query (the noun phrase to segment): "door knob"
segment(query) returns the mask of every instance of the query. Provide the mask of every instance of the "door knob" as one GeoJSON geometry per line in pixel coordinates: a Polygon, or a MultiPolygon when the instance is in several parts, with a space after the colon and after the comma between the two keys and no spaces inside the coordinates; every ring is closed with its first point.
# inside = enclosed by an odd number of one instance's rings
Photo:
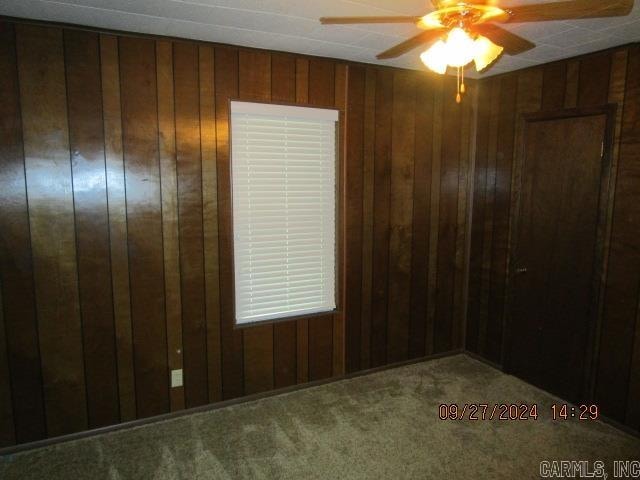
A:
{"type": "Polygon", "coordinates": [[[527,273],[528,269],[525,267],[519,267],[521,268],[517,268],[516,271],[517,274],[522,274],[527,273]]]}

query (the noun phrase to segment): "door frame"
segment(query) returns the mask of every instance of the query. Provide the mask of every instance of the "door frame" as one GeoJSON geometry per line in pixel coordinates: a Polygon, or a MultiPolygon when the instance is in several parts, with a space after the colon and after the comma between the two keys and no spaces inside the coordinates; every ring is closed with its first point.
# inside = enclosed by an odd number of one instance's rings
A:
{"type": "Polygon", "coordinates": [[[522,213],[522,190],[524,169],[526,156],[526,139],[528,124],[536,122],[590,116],[606,115],[606,122],[604,136],[603,154],[601,160],[600,189],[596,235],[596,248],[591,278],[591,303],[589,309],[587,343],[585,349],[583,387],[582,392],[583,400],[588,401],[594,399],[595,381],[595,364],[599,354],[599,345],[602,320],[602,309],[605,286],[607,257],[606,253],[610,239],[616,175],[613,169],[614,138],[617,104],[607,104],[602,106],[585,107],[520,114],[517,125],[519,133],[516,139],[516,153],[513,174],[513,193],[508,244],[508,255],[503,322],[502,365],[506,373],[512,372],[511,348],[513,337],[511,307],[514,297],[513,280],[516,274],[517,264],[519,219],[522,213]]]}

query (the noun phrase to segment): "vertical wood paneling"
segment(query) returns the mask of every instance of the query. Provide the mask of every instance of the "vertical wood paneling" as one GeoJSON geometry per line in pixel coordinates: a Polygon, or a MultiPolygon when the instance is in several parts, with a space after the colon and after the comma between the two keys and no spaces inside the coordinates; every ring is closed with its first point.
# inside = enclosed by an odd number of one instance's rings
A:
{"type": "Polygon", "coordinates": [[[372,68],[367,68],[365,80],[364,128],[363,163],[363,221],[362,254],[362,296],[361,319],[361,369],[368,369],[371,365],[371,334],[372,312],[372,285],[374,257],[373,256],[374,210],[375,162],[375,145],[372,140],[375,136],[376,82],[376,70],[372,68]]]}
{"type": "Polygon", "coordinates": [[[214,50],[211,46],[200,45],[199,50],[200,127],[201,141],[203,214],[204,256],[207,348],[209,401],[220,401],[222,397],[221,340],[220,336],[219,257],[218,225],[217,175],[215,101],[214,50]]]}
{"type": "MultiPolygon", "coordinates": [[[[616,419],[624,419],[627,414],[630,376],[634,345],[634,334],[638,327],[637,320],[638,296],[640,292],[640,250],[639,246],[640,224],[637,220],[640,215],[640,134],[638,127],[640,120],[640,47],[635,46],[629,49],[626,91],[622,124],[615,203],[604,304],[596,389],[596,399],[605,414],[616,419]]],[[[631,411],[635,412],[637,407],[633,406],[631,411]]]]}
{"type": "Polygon", "coordinates": [[[74,197],[79,289],[82,326],[89,427],[94,428],[114,424],[119,420],[118,391],[112,294],[105,158],[103,117],[101,97],[100,48],[98,35],[94,33],[70,30],[64,32],[69,128],[74,197]]]}
{"type": "Polygon", "coordinates": [[[582,107],[606,104],[608,96],[611,61],[611,53],[606,51],[601,53],[591,56],[585,58],[580,61],[579,78],[579,87],[578,92],[577,105],[582,107]]]}
{"type": "MultiPolygon", "coordinates": [[[[446,117],[453,108],[443,97],[442,80],[389,68],[367,67],[331,60],[165,39],[122,37],[73,29],[20,26],[17,61],[13,24],[0,23],[0,85],[7,94],[0,106],[0,286],[1,305],[0,342],[6,342],[6,362],[0,351],[0,371],[8,370],[0,395],[12,395],[0,408],[0,444],[12,444],[158,414],[342,374],[433,352],[438,270],[451,273],[450,303],[462,295],[461,273],[464,200],[441,215],[441,182],[447,174],[458,181],[448,194],[466,196],[465,143],[461,138],[443,139],[448,127],[468,135],[468,122],[446,117]],[[229,99],[316,105],[339,110],[338,235],[338,309],[337,313],[238,329],[235,325],[232,263],[229,99]],[[454,232],[448,260],[439,258],[438,238],[446,227],[454,232]],[[170,370],[184,370],[184,387],[170,388],[170,370]]],[[[450,307],[449,336],[458,336],[463,326],[453,324],[456,310],[450,307]]]]}
{"type": "MultiPolygon", "coordinates": [[[[333,362],[333,315],[328,317],[322,316],[309,319],[309,379],[313,381],[332,376],[333,362]]],[[[335,63],[328,60],[314,58],[309,60],[309,95],[308,100],[311,105],[334,108],[335,98],[335,63]]]]}
{"type": "Polygon", "coordinates": [[[393,73],[389,70],[378,70],[376,90],[374,180],[374,215],[376,222],[374,226],[373,253],[375,260],[373,267],[372,292],[371,358],[371,367],[383,366],[387,360],[387,309],[388,293],[389,251],[390,201],[391,177],[391,122],[393,102],[393,73]]]}
{"type": "MultiPolygon", "coordinates": [[[[297,383],[303,383],[309,381],[309,324],[307,319],[301,319],[296,322],[297,354],[297,383]]],[[[309,60],[300,58],[296,60],[296,72],[295,76],[296,94],[296,102],[304,104],[309,102],[309,60]]]]}
{"type": "Polygon", "coordinates": [[[476,87],[475,83],[467,86],[467,101],[462,104],[462,115],[460,121],[460,157],[458,173],[458,199],[455,252],[455,270],[453,304],[452,341],[452,349],[460,349],[464,344],[465,317],[467,297],[465,287],[468,277],[468,235],[470,230],[467,226],[468,222],[468,200],[471,177],[471,167],[470,150],[472,138],[472,117],[475,113],[475,105],[477,104],[476,87]]]}
{"type": "Polygon", "coordinates": [[[435,344],[435,337],[437,281],[440,205],[442,150],[444,86],[444,78],[437,78],[434,95],[433,135],[431,179],[431,189],[429,239],[428,273],[427,284],[427,323],[425,331],[425,354],[429,355],[434,352],[435,344]]]}
{"type": "MultiPolygon", "coordinates": [[[[0,89],[3,93],[0,109],[0,262],[1,295],[4,299],[3,312],[12,393],[15,430],[15,440],[20,443],[37,440],[46,437],[40,356],[35,303],[30,232],[18,83],[14,25],[0,21],[0,89]]],[[[11,434],[3,432],[6,439],[11,434]]]]}
{"type": "Polygon", "coordinates": [[[337,235],[336,243],[337,261],[336,267],[337,282],[336,303],[338,310],[333,317],[333,337],[332,341],[333,353],[333,376],[344,375],[346,368],[346,350],[345,313],[346,283],[342,280],[345,278],[346,260],[345,235],[340,233],[345,231],[348,218],[346,214],[346,188],[348,161],[347,163],[346,124],[346,118],[349,82],[349,71],[347,65],[340,63],[335,66],[334,85],[335,94],[334,107],[339,110],[339,120],[336,140],[338,145],[336,161],[338,166],[336,178],[336,203],[338,212],[337,235]]]}
{"type": "Polygon", "coordinates": [[[16,441],[11,390],[10,375],[6,345],[7,345],[6,338],[4,321],[2,291],[0,283],[0,447],[12,446],[16,441]]]}
{"type": "Polygon", "coordinates": [[[497,124],[499,134],[497,143],[495,164],[496,172],[493,195],[493,226],[491,252],[491,284],[489,293],[486,353],[490,359],[498,362],[501,356],[503,327],[503,315],[505,299],[505,289],[507,270],[509,222],[510,216],[512,167],[514,156],[514,140],[516,117],[516,104],[518,81],[517,76],[506,76],[501,78],[500,95],[500,108],[497,124]]]}
{"type": "Polygon", "coordinates": [[[488,120],[489,125],[487,135],[487,160],[486,169],[484,219],[483,230],[480,299],[479,324],[478,340],[479,344],[479,354],[484,355],[486,350],[488,326],[490,321],[489,316],[489,307],[491,264],[491,256],[493,229],[493,225],[496,172],[496,154],[498,134],[498,123],[500,91],[500,79],[491,79],[490,84],[490,92],[491,104],[488,120]]]}
{"type": "Polygon", "coordinates": [[[575,108],[577,104],[579,80],[580,60],[570,60],[567,64],[566,80],[564,102],[564,108],[575,108]]]}
{"type": "Polygon", "coordinates": [[[202,164],[200,146],[199,75],[199,55],[197,45],[193,43],[173,42],[174,75],[176,151],[180,254],[180,270],[182,303],[182,326],[185,404],[187,408],[208,404],[207,344],[205,312],[202,177],[202,164]]]}
{"type": "Polygon", "coordinates": [[[217,147],[218,211],[218,222],[221,316],[222,375],[223,399],[237,398],[243,394],[243,343],[242,332],[234,329],[234,297],[232,259],[233,255],[231,229],[232,225],[231,210],[230,148],[229,123],[229,98],[236,98],[238,94],[238,51],[232,48],[216,47],[215,52],[216,133],[217,147]]]}
{"type": "MultiPolygon", "coordinates": [[[[297,322],[292,321],[274,323],[274,342],[273,346],[274,362],[274,388],[280,388],[295,385],[297,378],[297,365],[296,336],[297,322]]],[[[271,54],[271,100],[277,102],[295,103],[296,99],[296,60],[294,56],[282,54],[271,54]]]]}
{"type": "Polygon", "coordinates": [[[427,296],[428,274],[431,177],[433,143],[434,92],[432,84],[426,75],[421,75],[417,78],[415,103],[418,107],[415,111],[414,176],[414,184],[412,214],[411,291],[411,316],[409,332],[409,358],[425,356],[425,347],[427,316],[427,296]]]}
{"type": "Polygon", "coordinates": [[[476,142],[475,170],[471,237],[469,286],[466,348],[471,351],[478,353],[479,349],[480,318],[482,303],[482,265],[484,246],[484,227],[487,186],[489,121],[491,109],[491,83],[485,82],[479,85],[479,100],[477,118],[478,128],[476,142]]]}
{"type": "MultiPolygon", "coordinates": [[[[515,126],[515,142],[516,148],[521,149],[524,141],[524,123],[522,119],[522,114],[539,111],[542,104],[544,80],[544,75],[541,68],[535,68],[518,75],[516,118],[518,119],[515,126]]],[[[518,213],[517,201],[520,194],[522,182],[522,172],[523,166],[516,161],[512,168],[511,181],[511,198],[510,202],[512,207],[509,223],[507,245],[512,245],[512,236],[516,230],[516,221],[518,213]]],[[[510,261],[514,258],[509,251],[507,259],[507,264],[506,268],[508,272],[510,268],[510,261]]],[[[505,286],[505,291],[508,291],[510,278],[507,275],[505,286]]],[[[504,361],[506,352],[502,351],[499,361],[504,361]]],[[[503,306],[503,314],[506,313],[507,301],[503,306]]],[[[504,338],[499,341],[504,345],[504,338]]],[[[516,154],[515,159],[520,158],[516,154]]]]}
{"type": "Polygon", "coordinates": [[[394,74],[392,124],[390,218],[389,251],[389,288],[387,337],[388,335],[387,358],[389,364],[408,359],[409,329],[411,314],[411,259],[413,204],[415,112],[415,76],[407,72],[394,74]]]}
{"type": "Polygon", "coordinates": [[[333,358],[333,351],[331,347],[333,339],[333,315],[322,315],[309,318],[308,323],[309,347],[309,380],[313,381],[325,379],[332,376],[333,358]]]}
{"type": "Polygon", "coordinates": [[[462,114],[462,106],[450,101],[455,95],[454,89],[456,85],[448,78],[445,84],[442,154],[440,179],[439,232],[438,249],[436,311],[434,339],[434,349],[436,353],[446,351],[452,348],[453,318],[453,302],[454,292],[456,235],[458,200],[458,192],[460,152],[459,136],[462,114]],[[458,131],[458,135],[450,134],[458,131]]]}
{"type": "Polygon", "coordinates": [[[120,421],[129,421],[136,418],[135,385],[134,375],[128,255],[125,180],[124,173],[119,72],[118,39],[110,35],[101,35],[100,40],[101,56],[103,115],[109,223],[110,249],[114,321],[116,344],[120,421]]]}
{"type": "MultiPolygon", "coordinates": [[[[159,143],[161,189],[165,292],[168,369],[172,370],[183,369],[182,311],[180,263],[178,200],[176,162],[176,145],[174,91],[173,58],[172,43],[159,40],[156,44],[156,55],[159,143]]],[[[185,408],[185,397],[184,386],[170,389],[170,407],[173,412],[185,408]]]]}
{"type": "Polygon", "coordinates": [[[542,109],[550,111],[562,109],[564,104],[565,96],[565,86],[567,78],[567,64],[564,62],[557,62],[552,64],[545,66],[543,70],[543,86],[542,109]]]}
{"type": "MultiPolygon", "coordinates": [[[[274,330],[273,325],[267,324],[244,329],[244,386],[245,394],[257,393],[273,389],[274,385],[274,361],[273,340],[274,330]]],[[[271,98],[271,57],[269,53],[240,50],[239,55],[239,95],[242,100],[265,102],[269,102],[271,98]]]]}
{"type": "Polygon", "coordinates": [[[348,107],[346,142],[346,157],[348,161],[344,169],[346,174],[345,185],[345,216],[344,220],[345,230],[345,289],[349,294],[345,296],[344,310],[347,321],[347,363],[346,368],[349,373],[361,369],[361,336],[362,250],[363,143],[364,123],[365,68],[360,67],[350,67],[349,76],[348,107]]]}
{"type": "Polygon", "coordinates": [[[166,412],[170,410],[165,310],[164,267],[160,189],[160,176],[158,142],[156,64],[155,44],[152,40],[122,37],[119,40],[123,144],[125,171],[132,328],[134,349],[137,417],[146,417],[166,412]]]}
{"type": "Polygon", "coordinates": [[[42,357],[45,403],[48,435],[54,436],[84,430],[88,424],[79,299],[74,224],[74,211],[70,159],[62,30],[52,28],[18,25],[17,30],[17,52],[23,127],[25,162],[28,197],[40,348],[42,357]]]}
{"type": "MultiPolygon", "coordinates": [[[[518,78],[516,105],[516,119],[521,113],[613,103],[617,104],[614,141],[611,153],[611,177],[603,179],[612,186],[606,207],[607,217],[603,239],[605,262],[601,275],[606,282],[601,297],[602,326],[596,337],[600,339],[595,372],[595,400],[606,414],[637,429],[640,425],[640,381],[637,374],[638,352],[638,297],[640,293],[638,271],[637,240],[640,236],[633,219],[639,215],[636,205],[638,178],[637,160],[640,156],[640,140],[637,134],[638,73],[640,69],[639,47],[635,46],[595,54],[503,76],[503,80],[510,75],[518,78]]],[[[499,154],[511,134],[515,138],[514,149],[522,143],[522,123],[516,120],[514,132],[505,132],[504,126],[509,124],[505,118],[498,129],[487,110],[489,104],[502,113],[515,101],[503,90],[499,97],[483,101],[482,94],[478,122],[472,245],[469,285],[469,303],[467,347],[500,361],[491,351],[497,349],[502,333],[488,331],[482,332],[482,324],[495,316],[501,302],[495,291],[501,288],[501,258],[495,254],[501,250],[500,202],[497,188],[502,176],[511,176],[511,207],[515,205],[520,183],[521,167],[517,161],[497,161],[495,171],[484,166],[485,150],[492,159],[492,142],[496,141],[495,154],[499,154]],[[478,295],[487,299],[494,298],[492,314],[478,303],[478,295]],[[492,225],[490,235],[480,235],[482,224],[487,225],[488,217],[492,225]],[[481,265],[477,259],[477,251],[485,251],[481,265]],[[491,202],[484,198],[484,191],[491,194],[491,202]],[[492,274],[483,277],[488,266],[492,274]],[[479,294],[478,281],[484,285],[479,294]]],[[[516,214],[513,207],[509,219],[507,246],[511,241],[516,214]]],[[[480,82],[483,90],[495,87],[496,78],[480,82]]],[[[509,256],[505,268],[509,270],[509,256]]]]}

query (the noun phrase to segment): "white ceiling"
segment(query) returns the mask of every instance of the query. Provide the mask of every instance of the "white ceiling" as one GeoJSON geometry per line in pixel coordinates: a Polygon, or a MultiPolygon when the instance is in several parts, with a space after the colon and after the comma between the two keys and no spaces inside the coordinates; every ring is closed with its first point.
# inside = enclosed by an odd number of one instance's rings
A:
{"type": "MultiPolygon", "coordinates": [[[[375,55],[419,32],[414,25],[394,25],[322,26],[317,19],[322,16],[367,15],[421,15],[433,9],[429,0],[1,0],[0,15],[78,24],[103,28],[187,38],[261,48],[418,69],[424,69],[418,58],[419,49],[392,61],[377,61],[375,55]]],[[[640,40],[640,0],[629,17],[521,24],[509,24],[506,28],[536,43],[536,48],[516,57],[504,56],[482,76],[488,76],[599,50],[640,40]]],[[[534,3],[547,3],[555,0],[502,0],[498,3],[503,7],[534,3]]]]}

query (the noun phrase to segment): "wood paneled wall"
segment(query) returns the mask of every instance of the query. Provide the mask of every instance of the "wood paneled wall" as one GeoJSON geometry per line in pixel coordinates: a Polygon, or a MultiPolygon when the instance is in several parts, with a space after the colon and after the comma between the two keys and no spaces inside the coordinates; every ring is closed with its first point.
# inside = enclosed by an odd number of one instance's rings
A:
{"type": "Polygon", "coordinates": [[[514,167],[515,150],[520,144],[521,113],[617,103],[617,113],[612,168],[610,209],[606,229],[605,251],[606,265],[602,275],[606,282],[601,301],[601,326],[599,334],[599,352],[595,360],[596,376],[595,400],[607,416],[640,430],[640,114],[640,46],[633,45],[490,78],[479,82],[478,121],[471,244],[466,348],[496,363],[501,363],[508,262],[515,193],[514,185],[518,185],[514,167]]]}
{"type": "Polygon", "coordinates": [[[465,254],[471,133],[474,114],[471,100],[460,107],[453,102],[455,81],[408,71],[189,41],[177,41],[0,21],[0,442],[4,446],[105,426],[460,348],[463,342],[465,254]],[[229,98],[340,108],[340,249],[340,313],[237,329],[233,325],[230,213],[229,98]],[[184,368],[184,388],[170,388],[170,370],[184,368]]]}

